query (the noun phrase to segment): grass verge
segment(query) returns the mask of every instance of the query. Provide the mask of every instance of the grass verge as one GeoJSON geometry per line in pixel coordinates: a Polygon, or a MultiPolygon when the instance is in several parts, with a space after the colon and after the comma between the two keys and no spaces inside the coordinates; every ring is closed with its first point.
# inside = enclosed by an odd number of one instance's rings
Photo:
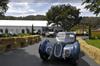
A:
{"type": "Polygon", "coordinates": [[[100,49],[100,39],[92,39],[88,40],[85,40],[88,44],[96,47],[100,49]]]}

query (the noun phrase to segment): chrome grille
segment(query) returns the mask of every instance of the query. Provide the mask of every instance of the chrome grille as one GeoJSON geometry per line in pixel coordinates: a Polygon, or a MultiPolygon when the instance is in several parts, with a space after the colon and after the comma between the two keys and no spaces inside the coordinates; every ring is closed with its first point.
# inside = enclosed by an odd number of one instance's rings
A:
{"type": "Polygon", "coordinates": [[[54,49],[54,53],[55,57],[60,57],[61,55],[62,49],[62,45],[60,44],[56,44],[54,49]]]}

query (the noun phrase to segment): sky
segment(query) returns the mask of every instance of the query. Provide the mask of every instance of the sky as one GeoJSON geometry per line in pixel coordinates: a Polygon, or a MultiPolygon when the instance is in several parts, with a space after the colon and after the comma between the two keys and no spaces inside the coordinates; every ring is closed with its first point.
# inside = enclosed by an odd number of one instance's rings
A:
{"type": "Polygon", "coordinates": [[[21,16],[36,15],[46,15],[46,13],[50,8],[51,6],[64,4],[68,5],[66,4],[72,4],[70,5],[75,6],[80,9],[82,9],[80,11],[80,13],[81,11],[80,16],[95,16],[93,13],[89,12],[89,10],[84,9],[84,6],[86,5],[82,5],[81,6],[82,2],[81,0],[10,0],[9,4],[8,2],[8,7],[9,7],[5,15],[8,16],[14,16],[18,17],[21,16]]]}

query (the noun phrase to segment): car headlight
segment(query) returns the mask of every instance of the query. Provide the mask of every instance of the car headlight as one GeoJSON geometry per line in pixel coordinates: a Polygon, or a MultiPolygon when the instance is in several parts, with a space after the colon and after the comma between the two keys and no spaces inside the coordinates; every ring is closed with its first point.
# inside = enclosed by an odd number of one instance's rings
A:
{"type": "Polygon", "coordinates": [[[50,55],[52,52],[52,47],[47,47],[46,50],[46,52],[50,55]]]}
{"type": "Polygon", "coordinates": [[[63,58],[69,57],[70,56],[71,52],[70,48],[66,48],[66,46],[63,51],[63,58]]]}

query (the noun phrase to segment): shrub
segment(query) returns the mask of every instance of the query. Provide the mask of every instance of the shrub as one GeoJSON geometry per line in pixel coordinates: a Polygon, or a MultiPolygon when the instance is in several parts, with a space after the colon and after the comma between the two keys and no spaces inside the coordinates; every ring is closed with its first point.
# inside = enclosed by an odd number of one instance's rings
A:
{"type": "Polygon", "coordinates": [[[21,34],[16,35],[19,37],[31,36],[29,35],[31,34],[25,34],[21,33],[21,34]]]}
{"type": "Polygon", "coordinates": [[[4,51],[7,51],[12,50],[12,46],[13,45],[10,44],[6,45],[6,50],[4,51]]]}
{"type": "Polygon", "coordinates": [[[92,31],[92,38],[96,39],[100,39],[100,31],[92,31]]]}
{"type": "Polygon", "coordinates": [[[21,47],[24,47],[35,43],[40,41],[41,40],[40,36],[34,35],[36,36],[30,35],[32,36],[26,36],[12,37],[0,38],[0,53],[5,52],[3,51],[7,51],[21,47]]]}
{"type": "Polygon", "coordinates": [[[14,50],[15,49],[20,48],[20,44],[15,41],[15,44],[12,46],[14,50]]]}
{"type": "Polygon", "coordinates": [[[8,34],[6,32],[4,35],[3,33],[1,37],[8,37],[8,34]]]}
{"type": "Polygon", "coordinates": [[[6,45],[2,44],[0,46],[0,53],[4,53],[6,49],[6,45]]]}
{"type": "Polygon", "coordinates": [[[0,38],[0,44],[4,44],[9,45],[10,44],[14,44],[15,40],[14,38],[0,38]]]}
{"type": "MultiPolygon", "coordinates": [[[[33,37],[27,37],[27,41],[29,41],[27,43],[31,45],[32,43],[32,41],[33,37]]],[[[34,41],[34,43],[35,43],[35,42],[34,41]]]]}
{"type": "Polygon", "coordinates": [[[21,45],[20,46],[20,47],[24,47],[27,46],[26,39],[23,37],[17,37],[16,39],[16,43],[21,45]]]}

